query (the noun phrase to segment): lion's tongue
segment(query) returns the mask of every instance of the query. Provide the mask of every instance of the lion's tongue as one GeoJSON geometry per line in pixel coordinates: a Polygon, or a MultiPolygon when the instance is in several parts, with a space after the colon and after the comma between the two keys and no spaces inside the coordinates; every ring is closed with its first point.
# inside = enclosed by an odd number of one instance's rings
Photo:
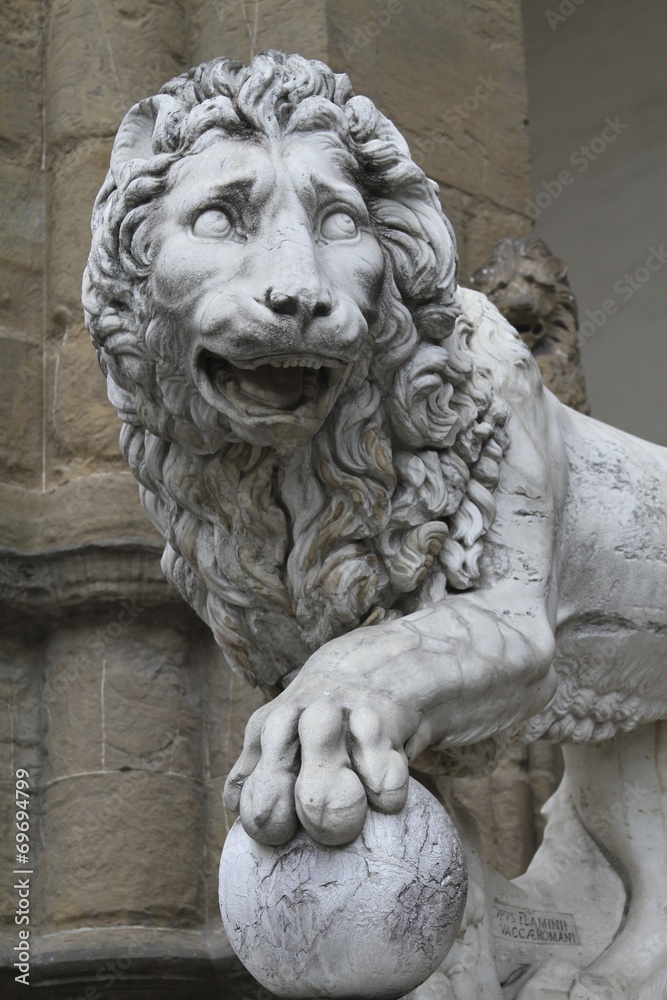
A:
{"type": "Polygon", "coordinates": [[[280,368],[267,365],[263,365],[253,370],[236,368],[234,374],[235,378],[242,393],[247,396],[266,405],[282,409],[296,406],[301,401],[303,394],[303,379],[304,369],[299,367],[285,368],[280,368]]]}

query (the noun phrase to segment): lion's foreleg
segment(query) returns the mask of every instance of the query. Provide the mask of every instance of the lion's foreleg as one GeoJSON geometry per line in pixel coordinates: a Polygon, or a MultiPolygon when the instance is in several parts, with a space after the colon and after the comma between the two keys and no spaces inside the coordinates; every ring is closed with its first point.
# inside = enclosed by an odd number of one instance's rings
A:
{"type": "Polygon", "coordinates": [[[361,832],[368,803],[383,812],[399,812],[406,800],[409,763],[430,745],[441,749],[472,744],[516,726],[544,705],[552,695],[556,681],[552,666],[554,638],[550,621],[537,600],[514,615],[507,607],[507,595],[498,587],[499,592],[462,595],[389,623],[357,629],[331,641],[314,653],[284,692],[253,715],[246,728],[243,753],[226,781],[227,807],[239,811],[245,830],[257,841],[276,845],[290,840],[298,820],[314,840],[329,845],[348,843],[361,832]]]}

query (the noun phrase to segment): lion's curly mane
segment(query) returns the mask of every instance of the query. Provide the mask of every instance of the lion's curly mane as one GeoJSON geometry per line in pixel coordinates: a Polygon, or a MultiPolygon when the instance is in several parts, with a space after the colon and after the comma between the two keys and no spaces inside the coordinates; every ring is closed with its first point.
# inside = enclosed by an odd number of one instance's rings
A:
{"type": "MultiPolygon", "coordinates": [[[[121,448],[142,489],[142,500],[149,517],[166,538],[163,570],[213,631],[232,667],[273,694],[321,643],[353,628],[412,610],[422,601],[444,599],[447,588],[468,589],[478,578],[482,539],[495,517],[494,491],[506,442],[504,408],[493,393],[489,370],[471,338],[475,323],[463,313],[456,288],[456,255],[453,233],[437,202],[436,187],[411,160],[404,139],[367,98],[353,96],[348,79],[316,61],[265,51],[246,68],[225,58],[206,63],[164,85],[159,96],[141,102],[128,114],[116,140],[110,170],[94,208],[92,249],[84,280],[86,319],[108,381],[109,396],[122,417],[121,448]],[[389,266],[369,373],[361,386],[342,394],[322,429],[306,444],[280,452],[235,440],[225,417],[204,401],[184,373],[177,348],[167,342],[152,312],[146,285],[151,265],[150,214],[173,164],[223,135],[282,134],[316,130],[334,132],[357,159],[358,182],[389,266]]],[[[486,333],[485,351],[493,353],[493,337],[516,344],[512,333],[497,326],[486,333]]]]}

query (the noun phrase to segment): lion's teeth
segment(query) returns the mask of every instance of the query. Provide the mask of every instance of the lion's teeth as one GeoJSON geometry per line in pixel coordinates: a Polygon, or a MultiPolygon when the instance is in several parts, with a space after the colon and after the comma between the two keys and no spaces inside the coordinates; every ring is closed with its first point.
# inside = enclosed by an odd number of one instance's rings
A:
{"type": "Polygon", "coordinates": [[[323,366],[321,362],[313,359],[296,359],[276,360],[270,361],[271,367],[282,368],[293,368],[297,367],[304,368],[319,369],[323,366]]]}

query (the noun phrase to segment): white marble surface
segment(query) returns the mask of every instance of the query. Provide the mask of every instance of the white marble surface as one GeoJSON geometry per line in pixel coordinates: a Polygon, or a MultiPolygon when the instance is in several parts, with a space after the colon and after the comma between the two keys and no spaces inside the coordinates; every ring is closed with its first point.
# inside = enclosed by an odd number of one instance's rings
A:
{"type": "Polygon", "coordinates": [[[437,969],[456,937],[465,905],[466,877],[462,848],[455,828],[437,799],[411,778],[406,810],[395,816],[369,811],[362,833],[349,845],[333,848],[317,844],[302,829],[288,844],[274,848],[261,845],[249,838],[238,820],[227,837],[220,865],[220,902],[223,922],[232,946],[253,976],[277,996],[297,998],[330,997],[398,998],[406,993],[437,969]]]}
{"type": "MultiPolygon", "coordinates": [[[[145,510],[166,538],[163,569],[210,626],[232,667],[274,697],[248,723],[244,750],[227,783],[226,800],[253,839],[271,846],[289,842],[299,823],[321,845],[342,845],[359,836],[370,808],[394,814],[405,805],[409,764],[450,774],[482,772],[515,734],[564,742],[572,816],[625,880],[627,917],[607,949],[549,980],[548,968],[522,998],[613,997],[651,1000],[667,994],[667,948],[662,907],[667,895],[667,760],[663,730],[667,716],[667,452],[569,410],[544,390],[535,361],[516,333],[483,295],[457,288],[455,240],[435,194],[394,126],[365,98],[353,96],[347,78],[299,57],[263,52],[248,69],[217,59],[182,76],[128,112],[115,141],[109,175],[95,205],[93,245],[83,285],[87,321],[124,426],[120,446],[140,483],[145,510]]],[[[480,945],[488,880],[480,872],[469,924],[479,940],[465,949],[465,998],[501,996],[489,942],[480,945]]],[[[533,874],[535,908],[550,897],[543,856],[533,874]]],[[[583,893],[577,904],[582,922],[598,920],[596,899],[583,893]]]]}

